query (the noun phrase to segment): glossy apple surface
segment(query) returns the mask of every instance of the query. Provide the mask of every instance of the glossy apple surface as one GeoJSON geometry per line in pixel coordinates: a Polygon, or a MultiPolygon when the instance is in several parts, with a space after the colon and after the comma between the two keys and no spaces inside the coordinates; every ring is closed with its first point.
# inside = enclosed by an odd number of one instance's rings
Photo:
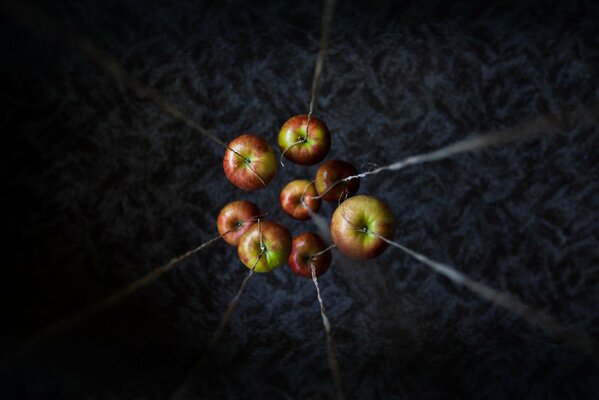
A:
{"type": "Polygon", "coordinates": [[[238,247],[238,255],[243,264],[251,269],[256,264],[255,271],[263,273],[269,272],[285,263],[289,256],[291,250],[292,238],[288,229],[278,223],[270,221],[262,221],[260,224],[256,223],[252,225],[244,235],[240,239],[238,247]],[[257,262],[261,252],[260,243],[260,228],[262,232],[262,239],[265,249],[263,254],[257,262]]]}
{"type": "Polygon", "coordinates": [[[319,195],[323,194],[322,199],[329,202],[337,202],[347,197],[353,197],[358,190],[360,185],[360,179],[355,179],[345,182],[340,182],[327,192],[330,187],[340,180],[358,174],[357,169],[351,164],[345,161],[339,160],[329,160],[320,166],[316,174],[315,185],[319,195]],[[347,195],[343,192],[347,191],[347,195]]]}
{"type": "Polygon", "coordinates": [[[315,233],[307,232],[298,236],[293,239],[291,252],[288,259],[288,264],[292,272],[300,277],[311,278],[311,263],[314,264],[316,276],[320,276],[328,270],[332,260],[332,255],[330,250],[327,251],[315,257],[314,255],[324,250],[328,247],[322,238],[315,233]]]}
{"type": "Polygon", "coordinates": [[[294,180],[287,184],[280,193],[279,199],[282,208],[286,214],[295,219],[300,220],[305,220],[310,218],[310,211],[315,214],[320,209],[321,203],[320,199],[314,199],[318,194],[314,185],[314,184],[307,180],[294,180]],[[309,209],[309,211],[301,202],[302,195],[304,196],[304,200],[309,209]]]}
{"type": "Polygon", "coordinates": [[[382,201],[372,196],[358,195],[343,202],[334,212],[331,223],[331,232],[334,243],[341,252],[355,259],[368,259],[378,256],[388,247],[388,243],[372,234],[375,233],[389,240],[393,240],[396,229],[395,220],[388,206],[382,201]]]}
{"type": "Polygon", "coordinates": [[[271,181],[275,175],[277,170],[277,161],[276,156],[272,148],[264,138],[251,134],[245,134],[235,138],[229,143],[223,159],[223,166],[225,174],[229,180],[236,186],[244,190],[251,191],[259,189],[263,187],[271,181]],[[262,178],[262,182],[258,177],[262,178]]]}
{"type": "Polygon", "coordinates": [[[331,139],[329,131],[326,125],[319,118],[311,117],[308,130],[308,115],[298,115],[291,118],[285,122],[280,131],[278,137],[278,144],[282,152],[286,151],[284,156],[292,162],[302,165],[313,165],[323,160],[329,152],[331,144],[331,139]],[[303,142],[294,145],[299,141],[303,142]]]}
{"type": "Polygon", "coordinates": [[[261,215],[259,208],[253,203],[243,200],[237,200],[229,203],[224,207],[221,210],[217,218],[217,228],[219,233],[226,242],[233,246],[237,246],[242,235],[250,228],[252,224],[256,223],[255,217],[261,215]]]}

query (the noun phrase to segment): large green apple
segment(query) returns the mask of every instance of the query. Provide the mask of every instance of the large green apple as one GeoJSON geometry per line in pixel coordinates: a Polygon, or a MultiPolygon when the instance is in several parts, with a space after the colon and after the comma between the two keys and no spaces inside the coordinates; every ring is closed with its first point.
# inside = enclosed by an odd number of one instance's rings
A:
{"type": "Polygon", "coordinates": [[[358,195],[343,202],[334,212],[331,223],[331,230],[332,238],[337,248],[343,253],[355,259],[368,259],[378,256],[388,247],[388,243],[376,236],[379,235],[389,240],[393,240],[396,229],[395,219],[388,206],[382,201],[372,196],[364,195],[358,195]]]}
{"type": "Polygon", "coordinates": [[[270,221],[261,221],[263,222],[253,224],[241,238],[238,247],[238,255],[243,264],[251,269],[255,265],[255,272],[269,272],[283,265],[287,260],[291,251],[292,239],[291,235],[288,229],[278,223],[270,221]],[[263,250],[261,248],[260,237],[262,238],[263,250]]]}

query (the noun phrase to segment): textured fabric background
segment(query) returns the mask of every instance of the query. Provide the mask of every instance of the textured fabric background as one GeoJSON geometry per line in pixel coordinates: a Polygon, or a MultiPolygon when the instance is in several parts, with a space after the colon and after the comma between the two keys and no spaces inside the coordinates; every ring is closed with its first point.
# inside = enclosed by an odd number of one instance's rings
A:
{"type": "MultiPolygon", "coordinates": [[[[283,215],[277,200],[280,189],[291,179],[312,177],[317,169],[287,165],[266,189],[248,194],[232,186],[222,173],[222,150],[105,74],[81,54],[17,24],[2,13],[0,23],[2,194],[3,243],[1,352],[6,354],[43,326],[88,305],[216,234],[215,216],[227,202],[241,198],[253,201],[296,234],[316,228],[310,222],[298,223],[283,215]]],[[[342,158],[365,170],[493,129],[506,128],[538,116],[599,100],[599,8],[591,2],[403,2],[341,1],[334,18],[331,41],[315,112],[328,124],[333,136],[330,158],[342,158]]],[[[398,241],[497,289],[508,291],[557,318],[563,324],[599,339],[599,132],[596,119],[573,123],[559,135],[465,155],[364,179],[359,193],[375,194],[389,203],[399,223],[398,241]]],[[[393,248],[372,262],[354,262],[334,252],[333,267],[320,281],[331,321],[348,399],[591,399],[599,389],[598,365],[501,308],[494,307],[393,248]]],[[[320,33],[321,2],[85,1],[52,2],[41,9],[71,29],[78,29],[116,57],[135,76],[160,90],[174,104],[226,141],[246,131],[264,135],[274,146],[278,129],[289,116],[307,112],[310,86],[320,33]]],[[[232,248],[221,242],[193,257],[126,302],[47,342],[0,374],[0,397],[7,399],[165,399],[179,385],[202,350],[247,271],[232,248]]],[[[254,276],[207,370],[195,378],[198,399],[331,399],[335,393],[326,360],[325,338],[312,282],[293,276],[286,265],[270,274],[254,276]]],[[[329,217],[333,209],[325,205],[320,214],[329,217]]]]}

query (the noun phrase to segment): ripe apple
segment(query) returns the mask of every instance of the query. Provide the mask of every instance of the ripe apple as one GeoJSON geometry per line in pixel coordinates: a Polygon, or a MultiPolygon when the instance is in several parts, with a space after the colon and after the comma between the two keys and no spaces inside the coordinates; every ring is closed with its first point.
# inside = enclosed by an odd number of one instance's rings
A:
{"type": "Polygon", "coordinates": [[[368,259],[378,256],[388,247],[387,243],[375,235],[379,235],[389,240],[393,240],[396,229],[395,220],[388,206],[380,200],[372,196],[358,195],[343,202],[333,213],[331,224],[331,234],[336,247],[343,253],[355,259],[368,259]]]}
{"type": "Polygon", "coordinates": [[[349,181],[339,183],[329,190],[328,189],[337,182],[347,177],[357,175],[358,171],[353,165],[345,161],[339,160],[329,160],[320,166],[316,174],[316,189],[323,200],[331,202],[337,202],[344,197],[352,197],[358,191],[360,184],[360,179],[353,179],[349,181]],[[347,190],[347,194],[343,193],[347,190]]]}
{"type": "Polygon", "coordinates": [[[238,255],[241,261],[250,269],[255,265],[255,272],[269,272],[285,263],[291,251],[292,238],[288,229],[278,223],[270,221],[261,221],[263,222],[253,224],[248,230],[240,239],[238,247],[238,255]],[[260,256],[261,251],[260,240],[261,235],[264,248],[263,256],[260,256]]]}
{"type": "Polygon", "coordinates": [[[221,210],[217,218],[217,228],[219,233],[226,242],[233,246],[237,246],[242,235],[250,228],[252,224],[256,223],[256,217],[260,215],[261,213],[258,207],[253,203],[243,200],[237,200],[229,203],[224,207],[221,210]]]}
{"type": "Polygon", "coordinates": [[[311,117],[308,127],[308,115],[298,115],[291,118],[284,123],[278,135],[278,145],[286,158],[295,163],[302,165],[313,165],[323,160],[328,153],[331,145],[331,140],[329,131],[326,125],[319,118],[311,117]]]}
{"type": "Polygon", "coordinates": [[[315,214],[320,209],[321,203],[320,199],[314,198],[318,194],[314,185],[314,184],[307,180],[294,180],[287,184],[282,190],[279,197],[280,203],[283,210],[287,214],[292,218],[299,220],[305,220],[310,218],[310,211],[315,214]],[[304,196],[304,200],[309,210],[301,203],[302,194],[304,196]]]}
{"type": "Polygon", "coordinates": [[[307,278],[311,278],[311,263],[314,264],[316,276],[320,276],[327,271],[331,263],[332,259],[331,251],[329,250],[315,257],[314,255],[326,249],[327,246],[323,239],[315,233],[307,232],[298,236],[293,239],[291,252],[288,259],[288,263],[293,273],[299,276],[307,278]]]}
{"type": "Polygon", "coordinates": [[[277,162],[275,154],[272,148],[264,138],[251,134],[244,134],[237,137],[230,142],[224,156],[223,163],[224,172],[229,180],[236,186],[244,190],[251,191],[259,189],[266,185],[272,180],[276,173],[277,169],[277,162]]]}

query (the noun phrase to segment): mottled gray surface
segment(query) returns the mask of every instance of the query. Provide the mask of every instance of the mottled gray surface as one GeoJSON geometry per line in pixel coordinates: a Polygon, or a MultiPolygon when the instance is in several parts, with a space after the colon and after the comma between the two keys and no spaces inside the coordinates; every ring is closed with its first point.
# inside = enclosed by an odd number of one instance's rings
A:
{"type": "MultiPolygon", "coordinates": [[[[113,80],[78,53],[44,39],[2,16],[0,36],[3,110],[1,124],[4,233],[10,235],[3,259],[3,316],[2,351],[4,355],[35,330],[94,301],[216,234],[215,218],[223,204],[241,198],[252,200],[296,234],[314,229],[313,224],[293,222],[280,211],[277,194],[288,180],[313,176],[316,169],[287,165],[266,189],[249,194],[230,185],[221,169],[223,150],[113,80]]],[[[334,138],[330,158],[346,159],[360,168],[384,164],[495,128],[505,128],[539,115],[597,101],[599,93],[599,9],[592,2],[554,3],[401,2],[397,5],[342,1],[334,20],[330,50],[322,78],[316,114],[327,122],[334,138]]],[[[389,203],[399,223],[398,241],[500,290],[508,291],[599,341],[599,133],[595,122],[574,122],[564,134],[470,154],[365,179],[359,192],[377,195],[389,203]]],[[[502,309],[491,306],[392,248],[373,262],[353,262],[335,252],[333,268],[320,281],[333,328],[348,399],[588,399],[599,390],[598,366],[502,309]]],[[[236,1],[197,4],[192,2],[54,2],[43,10],[85,33],[121,61],[132,74],[162,91],[170,101],[226,141],[248,130],[265,136],[274,145],[279,126],[290,116],[306,112],[320,28],[320,4],[236,1]]],[[[0,397],[26,399],[163,399],[177,387],[206,343],[246,272],[233,249],[221,242],[197,255],[125,303],[48,342],[1,374],[0,397]]],[[[197,377],[199,399],[332,399],[333,386],[326,362],[325,339],[312,282],[294,277],[286,266],[252,280],[225,336],[205,373],[197,377]]],[[[322,215],[329,216],[333,208],[324,205],[322,215]]]]}

